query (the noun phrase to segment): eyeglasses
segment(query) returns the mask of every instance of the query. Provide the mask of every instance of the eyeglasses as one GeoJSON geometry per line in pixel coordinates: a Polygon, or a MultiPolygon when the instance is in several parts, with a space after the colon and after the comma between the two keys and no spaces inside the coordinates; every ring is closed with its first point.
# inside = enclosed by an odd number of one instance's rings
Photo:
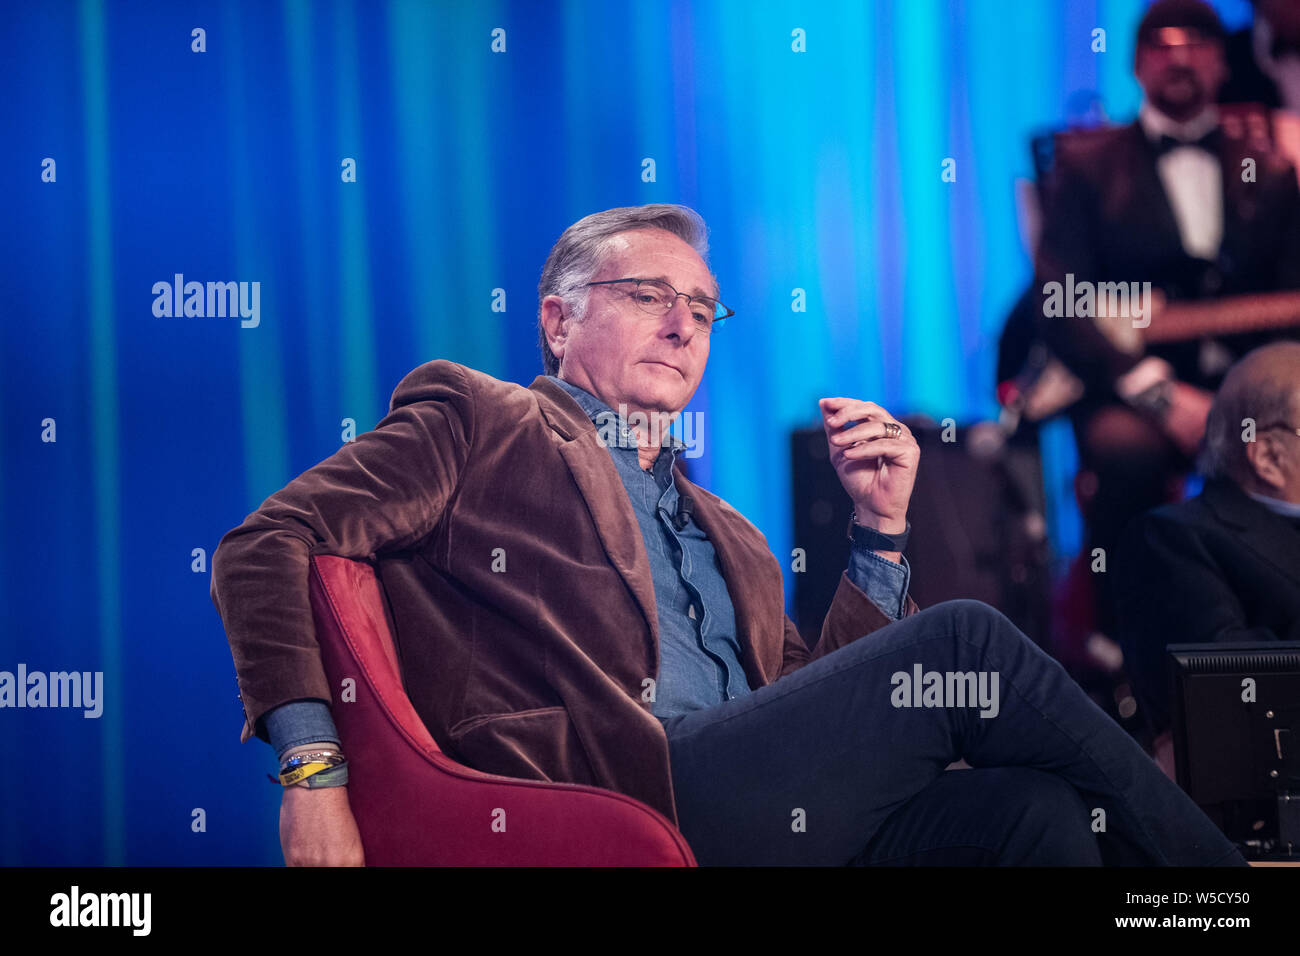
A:
{"type": "Polygon", "coordinates": [[[654,315],[663,315],[670,311],[678,296],[685,296],[699,330],[708,333],[721,328],[728,317],[734,315],[733,311],[717,300],[706,296],[692,296],[678,291],[666,282],[654,279],[623,278],[586,283],[590,286],[605,285],[619,283],[635,283],[636,287],[627,294],[641,310],[654,315]]]}
{"type": "Polygon", "coordinates": [[[1164,27],[1153,31],[1145,37],[1139,39],[1139,44],[1160,53],[1165,53],[1181,47],[1204,48],[1220,42],[1214,36],[1203,33],[1194,28],[1178,27],[1164,27]]]}
{"type": "Polygon", "coordinates": [[[1275,429],[1282,429],[1293,433],[1300,437],[1300,429],[1285,422],[1276,423],[1261,427],[1256,431],[1265,431],[1275,429]]]}

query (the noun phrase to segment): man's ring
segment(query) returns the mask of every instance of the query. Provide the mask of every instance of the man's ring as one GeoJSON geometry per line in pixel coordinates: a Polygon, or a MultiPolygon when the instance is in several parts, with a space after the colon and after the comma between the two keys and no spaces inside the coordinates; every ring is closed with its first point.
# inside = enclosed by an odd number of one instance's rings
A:
{"type": "Polygon", "coordinates": [[[886,430],[886,438],[895,439],[901,436],[902,432],[902,425],[893,421],[888,421],[883,424],[886,430]]]}

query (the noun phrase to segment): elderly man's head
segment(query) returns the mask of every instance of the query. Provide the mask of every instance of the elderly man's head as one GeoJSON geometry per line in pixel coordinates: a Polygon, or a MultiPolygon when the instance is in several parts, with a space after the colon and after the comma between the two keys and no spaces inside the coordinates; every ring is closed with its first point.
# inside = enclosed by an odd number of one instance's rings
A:
{"type": "Polygon", "coordinates": [[[539,341],[546,371],[589,391],[617,411],[621,403],[630,411],[675,415],[689,402],[701,380],[708,357],[711,333],[705,330],[713,320],[706,305],[686,297],[718,298],[718,286],[706,263],[708,231],[696,212],[682,206],[658,204],[607,210],[586,217],[569,227],[553,247],[539,281],[539,341]],[[633,282],[609,282],[622,279],[654,279],[685,295],[672,299],[672,291],[633,282]],[[655,313],[656,302],[670,305],[666,312],[655,313]]]}
{"type": "Polygon", "coordinates": [[[1223,380],[1208,417],[1201,466],[1207,477],[1221,477],[1234,481],[1245,490],[1300,504],[1300,383],[1300,342],[1287,341],[1271,344],[1252,351],[1231,368],[1223,380]]]}

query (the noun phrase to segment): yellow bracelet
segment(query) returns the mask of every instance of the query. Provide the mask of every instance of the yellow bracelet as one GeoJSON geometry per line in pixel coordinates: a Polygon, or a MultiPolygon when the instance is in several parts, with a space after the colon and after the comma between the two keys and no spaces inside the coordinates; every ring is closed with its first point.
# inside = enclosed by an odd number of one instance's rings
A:
{"type": "Polygon", "coordinates": [[[294,785],[319,772],[344,764],[346,760],[342,754],[332,749],[323,749],[316,751],[305,751],[289,758],[282,763],[279,778],[282,785],[286,787],[294,785]]]}
{"type": "Polygon", "coordinates": [[[291,771],[279,775],[280,782],[285,786],[291,786],[306,779],[314,774],[331,768],[333,765],[325,763],[309,763],[300,766],[291,771]]]}

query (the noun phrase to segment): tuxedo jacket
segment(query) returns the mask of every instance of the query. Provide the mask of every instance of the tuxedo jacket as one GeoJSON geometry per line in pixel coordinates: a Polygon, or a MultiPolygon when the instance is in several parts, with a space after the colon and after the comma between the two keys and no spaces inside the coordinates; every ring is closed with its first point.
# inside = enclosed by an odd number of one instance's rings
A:
{"type": "MultiPolygon", "coordinates": [[[[1218,154],[1223,186],[1223,238],[1217,259],[1210,261],[1191,256],[1183,248],[1175,215],[1157,170],[1158,153],[1138,123],[1058,135],[1054,164],[1043,180],[1043,226],[1035,267],[1036,316],[1044,342],[1083,382],[1092,400],[1114,401],[1113,381],[1148,353],[1169,359],[1180,379],[1212,390],[1223,372],[1205,373],[1199,365],[1200,342],[1155,344],[1142,354],[1127,353],[1110,342],[1087,317],[1046,317],[1042,310],[1043,284],[1073,274],[1076,282],[1149,282],[1173,301],[1300,288],[1300,196],[1294,168],[1263,138],[1245,132],[1250,125],[1244,121],[1222,129],[1218,154]],[[1255,160],[1255,182],[1242,182],[1242,159],[1255,160]]],[[[1277,332],[1224,337],[1220,343],[1235,356],[1277,337],[1277,332]]]]}
{"type": "Polygon", "coordinates": [[[1247,496],[1232,481],[1208,481],[1200,495],[1188,501],[1159,507],[1130,525],[1110,567],[1127,670],[1157,732],[1169,727],[1169,673],[1165,651],[1167,644],[1300,640],[1300,527],[1247,496]]]}
{"type": "MultiPolygon", "coordinates": [[[[624,485],[591,420],[569,394],[542,375],[527,388],[440,359],[415,368],[395,389],[388,414],[377,426],[290,482],[223,537],[213,557],[211,594],[226,627],[246,717],[240,741],[264,736],[260,716],[282,703],[302,698],[335,699],[322,668],[308,595],[309,556],[325,553],[373,562],[389,601],[404,684],[419,716],[447,755],[476,769],[516,777],[596,785],[636,797],[676,821],[666,734],[644,693],[659,668],[658,624],[650,562],[624,485]]],[[[695,500],[694,519],[712,541],[734,608],[745,678],[756,689],[891,622],[844,573],[814,650],[809,650],[784,612],[781,569],[764,536],[735,509],[676,473],[679,492],[695,500]]],[[[909,596],[905,614],[918,610],[909,596]]]]}

